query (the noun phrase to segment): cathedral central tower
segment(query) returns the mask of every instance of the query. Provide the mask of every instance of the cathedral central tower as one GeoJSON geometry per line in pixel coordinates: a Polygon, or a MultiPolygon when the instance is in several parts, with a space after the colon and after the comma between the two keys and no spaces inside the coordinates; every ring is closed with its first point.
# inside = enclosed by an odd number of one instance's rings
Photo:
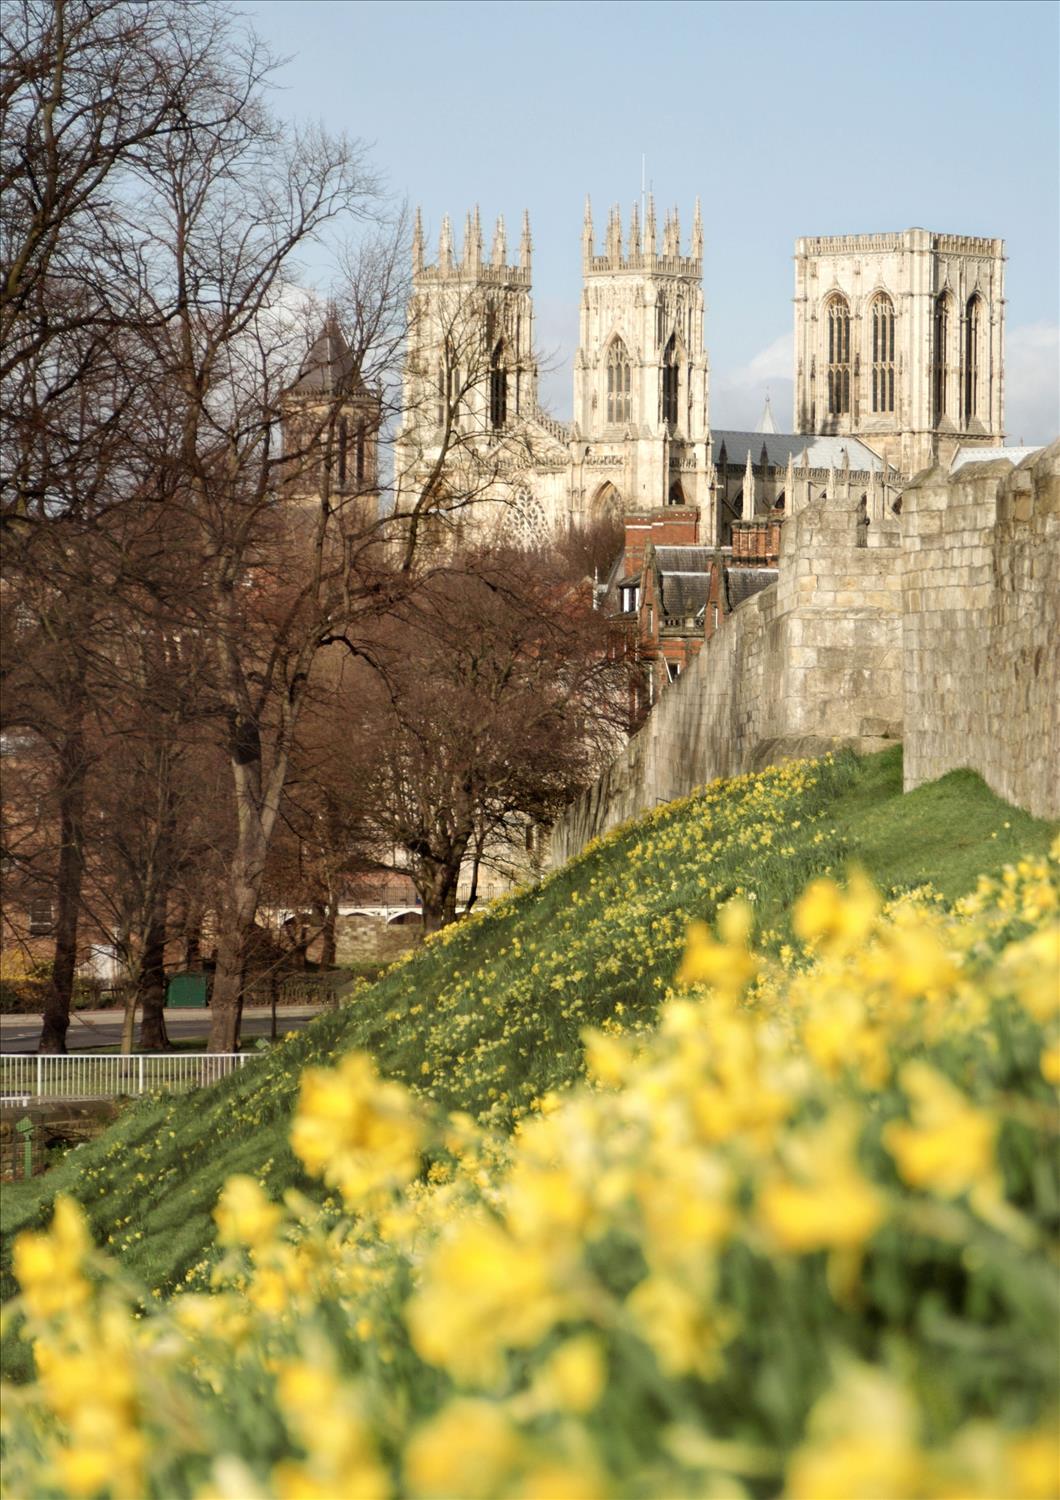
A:
{"type": "Polygon", "coordinates": [[[619,208],[610,210],[602,255],[597,253],[590,204],[586,203],[583,233],[583,287],[580,316],[580,342],[574,370],[574,419],[576,431],[591,447],[585,458],[587,470],[610,457],[615,472],[585,497],[590,512],[606,504],[629,510],[672,504],[700,508],[705,535],[713,535],[709,485],[708,365],[704,345],[704,301],[702,287],[703,228],[697,199],[689,254],[683,254],[678,211],[666,215],[659,245],[654,204],[648,197],[643,227],[635,204],[625,242],[619,208]]]}

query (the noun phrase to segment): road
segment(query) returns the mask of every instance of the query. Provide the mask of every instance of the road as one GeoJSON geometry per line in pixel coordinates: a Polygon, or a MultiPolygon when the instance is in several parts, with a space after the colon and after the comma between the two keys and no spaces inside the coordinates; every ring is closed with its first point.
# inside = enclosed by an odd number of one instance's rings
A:
{"type": "MultiPolygon", "coordinates": [[[[121,1039],[122,1011],[114,1009],[74,1013],[66,1041],[70,1050],[95,1051],[118,1045],[121,1039]]],[[[30,1015],[0,1015],[0,1052],[35,1052],[39,1041],[41,1026],[41,1017],[30,1015]]],[[[165,1010],[166,1031],[173,1042],[205,1037],[209,1026],[209,1010],[165,1010]]],[[[277,1031],[281,1036],[287,1031],[300,1029],[321,1012],[322,1007],[314,1005],[280,1006],[277,1011],[277,1031]]],[[[243,1012],[242,1034],[243,1040],[270,1036],[271,1012],[269,1007],[249,1007],[243,1012]]]]}

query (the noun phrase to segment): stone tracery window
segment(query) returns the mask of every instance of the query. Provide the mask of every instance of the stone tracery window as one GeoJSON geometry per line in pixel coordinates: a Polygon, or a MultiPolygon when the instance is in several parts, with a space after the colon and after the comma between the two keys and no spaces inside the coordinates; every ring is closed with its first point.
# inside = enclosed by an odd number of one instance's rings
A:
{"type": "Polygon", "coordinates": [[[949,371],[948,355],[950,319],[950,298],[948,293],[942,291],[936,299],[934,307],[932,355],[932,395],[934,420],[936,424],[947,413],[947,390],[949,371]]]}
{"type": "Polygon", "coordinates": [[[678,390],[679,372],[675,336],[671,335],[664,351],[662,373],[662,423],[672,426],[676,425],[678,410],[678,390]]]}
{"type": "Polygon", "coordinates": [[[513,532],[523,542],[529,545],[540,544],[548,538],[548,526],[544,509],[526,485],[521,485],[515,492],[511,501],[511,519],[513,532]]]}
{"type": "Polygon", "coordinates": [[[979,353],[981,300],[977,293],[972,295],[967,304],[964,331],[964,420],[966,424],[976,416],[978,411],[979,353]]]}
{"type": "Polygon", "coordinates": [[[872,302],[872,411],[878,413],[890,413],[895,411],[895,318],[894,307],[889,296],[882,292],[872,302]]]}
{"type": "Polygon", "coordinates": [[[631,369],[628,353],[622,340],[616,337],[609,346],[607,362],[607,421],[609,425],[631,421],[631,369]]]}
{"type": "Polygon", "coordinates": [[[850,409],[850,319],[849,306],[845,298],[837,295],[830,300],[827,306],[828,336],[827,380],[828,388],[828,411],[831,416],[848,413],[850,409]]]}

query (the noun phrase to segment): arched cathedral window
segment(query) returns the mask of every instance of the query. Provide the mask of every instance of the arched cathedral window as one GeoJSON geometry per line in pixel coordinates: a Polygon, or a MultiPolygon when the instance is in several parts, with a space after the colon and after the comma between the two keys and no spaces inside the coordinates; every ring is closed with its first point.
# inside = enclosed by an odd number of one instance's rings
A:
{"type": "Polygon", "coordinates": [[[617,338],[610,345],[607,362],[607,424],[620,424],[631,420],[631,369],[628,354],[622,340],[617,338]]]}
{"type": "Polygon", "coordinates": [[[979,354],[981,299],[974,293],[967,303],[964,334],[964,419],[966,423],[975,417],[978,409],[979,354]]]}
{"type": "Polygon", "coordinates": [[[835,296],[827,305],[828,337],[827,381],[828,387],[828,412],[832,415],[847,414],[850,409],[850,319],[848,302],[842,296],[835,296]]]}
{"type": "Polygon", "coordinates": [[[950,296],[943,291],[936,299],[934,307],[932,355],[932,391],[934,420],[936,424],[947,412],[947,390],[949,370],[948,354],[950,321],[950,296]]]}
{"type": "Polygon", "coordinates": [[[662,420],[664,424],[672,426],[677,424],[679,367],[678,365],[675,336],[671,335],[664,351],[662,373],[662,420]]]}
{"type": "Polygon", "coordinates": [[[499,430],[505,426],[507,415],[507,373],[504,363],[504,355],[503,342],[498,342],[493,351],[490,363],[490,425],[493,430],[499,430]]]}
{"type": "Polygon", "coordinates": [[[338,428],[338,485],[340,490],[344,490],[346,486],[347,468],[348,427],[346,418],[342,417],[339,421],[338,428]]]}
{"type": "Polygon", "coordinates": [[[879,294],[872,303],[872,411],[879,413],[892,413],[895,409],[895,316],[893,304],[887,294],[879,294]]]}

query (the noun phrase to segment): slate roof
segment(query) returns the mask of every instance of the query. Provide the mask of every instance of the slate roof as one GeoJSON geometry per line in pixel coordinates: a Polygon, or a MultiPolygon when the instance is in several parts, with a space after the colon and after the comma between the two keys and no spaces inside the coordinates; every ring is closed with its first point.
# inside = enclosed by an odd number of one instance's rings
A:
{"type": "Polygon", "coordinates": [[[760,463],[764,447],[767,464],[779,468],[787,467],[789,455],[796,466],[800,464],[803,451],[807,452],[810,468],[825,469],[834,466],[838,471],[844,467],[844,453],[849,452],[851,469],[883,472],[883,461],[859,439],[845,435],[787,434],[716,429],[712,431],[713,459],[718,464],[724,446],[726,464],[743,468],[749,452],[753,465],[760,463]]]}
{"type": "Polygon", "coordinates": [[[653,554],[659,572],[705,573],[715,557],[715,549],[706,546],[692,545],[666,545],[654,547],[653,554]]]}
{"type": "Polygon", "coordinates": [[[730,609],[761,591],[776,581],[778,577],[778,569],[760,568],[745,569],[727,568],[725,572],[725,581],[726,595],[730,609]]]}
{"type": "Polygon", "coordinates": [[[705,608],[710,582],[710,573],[691,573],[663,572],[660,579],[662,611],[665,618],[682,620],[699,615],[705,608]]]}
{"type": "Polygon", "coordinates": [[[320,332],[308,352],[292,390],[300,394],[342,395],[365,390],[355,359],[333,315],[329,314],[320,332]]]}

